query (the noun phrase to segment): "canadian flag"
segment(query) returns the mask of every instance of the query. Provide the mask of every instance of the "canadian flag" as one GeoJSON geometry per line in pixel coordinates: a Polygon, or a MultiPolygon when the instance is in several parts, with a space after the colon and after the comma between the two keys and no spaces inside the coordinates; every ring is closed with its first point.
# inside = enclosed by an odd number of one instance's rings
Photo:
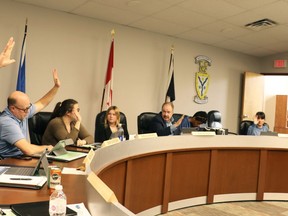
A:
{"type": "Polygon", "coordinates": [[[112,39],[110,50],[109,58],[108,63],[106,76],[105,85],[103,92],[102,104],[101,111],[106,110],[112,105],[113,87],[113,76],[114,58],[114,39],[112,39]]]}

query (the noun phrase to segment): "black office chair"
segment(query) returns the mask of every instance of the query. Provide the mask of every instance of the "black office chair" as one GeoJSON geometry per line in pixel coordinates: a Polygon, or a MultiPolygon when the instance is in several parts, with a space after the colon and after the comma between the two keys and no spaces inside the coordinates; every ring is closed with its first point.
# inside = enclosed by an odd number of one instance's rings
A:
{"type": "Polygon", "coordinates": [[[247,135],[248,130],[249,126],[253,124],[253,121],[249,120],[244,120],[240,122],[239,133],[239,135],[247,135]]]}
{"type": "Polygon", "coordinates": [[[141,134],[152,133],[152,131],[150,131],[150,125],[152,120],[157,114],[158,113],[150,112],[144,112],[139,115],[138,114],[137,120],[138,134],[141,134]]]}
{"type": "Polygon", "coordinates": [[[212,110],[208,112],[208,116],[207,121],[208,127],[211,128],[215,129],[222,128],[221,119],[221,113],[219,111],[215,110],[212,110]]]}
{"type": "Polygon", "coordinates": [[[31,143],[34,144],[41,145],[42,143],[42,137],[44,133],[52,115],[52,112],[37,112],[33,117],[28,120],[29,131],[30,139],[31,143]]]}
{"type": "MultiPolygon", "coordinates": [[[[96,117],[95,124],[94,141],[96,142],[100,142],[99,137],[100,137],[99,134],[99,130],[101,123],[103,126],[104,122],[106,113],[106,111],[101,111],[103,112],[98,113],[96,117]]],[[[126,117],[124,113],[120,112],[120,123],[124,125],[128,128],[127,121],[126,117]]]]}

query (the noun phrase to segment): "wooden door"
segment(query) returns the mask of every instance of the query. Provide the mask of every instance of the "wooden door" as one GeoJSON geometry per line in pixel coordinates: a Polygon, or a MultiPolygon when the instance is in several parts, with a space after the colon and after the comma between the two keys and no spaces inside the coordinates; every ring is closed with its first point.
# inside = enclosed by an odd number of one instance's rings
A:
{"type": "Polygon", "coordinates": [[[242,104],[241,121],[244,120],[253,120],[253,118],[258,111],[263,111],[264,109],[264,75],[258,74],[260,73],[249,72],[245,72],[244,74],[243,85],[242,104]]]}
{"type": "Polygon", "coordinates": [[[288,120],[287,115],[287,110],[288,96],[286,95],[276,95],[276,102],[275,117],[274,132],[283,133],[288,133],[288,129],[287,120],[288,120]]]}

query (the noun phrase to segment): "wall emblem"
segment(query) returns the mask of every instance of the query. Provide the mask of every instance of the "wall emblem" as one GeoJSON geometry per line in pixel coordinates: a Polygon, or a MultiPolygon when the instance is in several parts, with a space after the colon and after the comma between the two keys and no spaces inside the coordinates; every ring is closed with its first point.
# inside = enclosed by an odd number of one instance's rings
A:
{"type": "Polygon", "coordinates": [[[198,103],[199,104],[204,104],[208,102],[207,91],[208,93],[209,81],[209,75],[207,72],[207,67],[210,66],[211,66],[211,60],[209,57],[201,55],[195,57],[195,64],[199,64],[199,72],[196,72],[195,81],[195,86],[197,95],[194,98],[194,102],[198,103]]]}

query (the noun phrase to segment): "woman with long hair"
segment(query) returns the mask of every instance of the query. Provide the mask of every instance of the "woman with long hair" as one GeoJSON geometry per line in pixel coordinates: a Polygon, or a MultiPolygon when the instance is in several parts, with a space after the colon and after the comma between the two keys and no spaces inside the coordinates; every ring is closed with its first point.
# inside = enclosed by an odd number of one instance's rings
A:
{"type": "Polygon", "coordinates": [[[128,140],[129,138],[129,134],[127,129],[127,125],[121,124],[120,121],[120,111],[118,107],[116,106],[112,106],[108,108],[105,115],[104,124],[101,125],[99,129],[100,130],[99,133],[100,137],[99,138],[99,142],[103,142],[103,141],[118,137],[122,136],[123,130],[124,132],[124,139],[128,140]]]}
{"type": "Polygon", "coordinates": [[[81,123],[82,119],[80,114],[80,110],[79,105],[77,101],[73,99],[67,99],[62,102],[58,102],[55,107],[52,115],[44,134],[42,138],[42,143],[48,144],[55,145],[61,140],[67,139],[71,138],[77,146],[81,146],[85,144],[90,144],[94,142],[94,138],[89,133],[81,123]]]}

